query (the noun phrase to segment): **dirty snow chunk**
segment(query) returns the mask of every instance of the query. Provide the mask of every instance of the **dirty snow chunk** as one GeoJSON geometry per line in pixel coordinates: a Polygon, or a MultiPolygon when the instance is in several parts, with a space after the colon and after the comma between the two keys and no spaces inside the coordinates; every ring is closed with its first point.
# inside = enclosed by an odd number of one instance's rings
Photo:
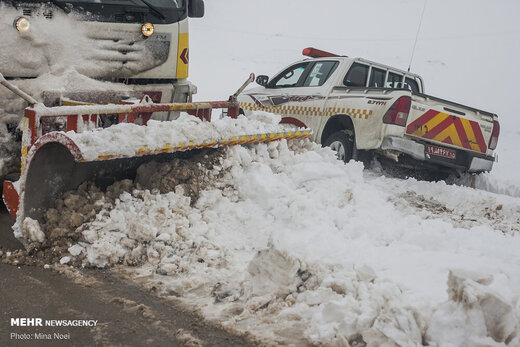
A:
{"type": "Polygon", "coordinates": [[[248,264],[248,271],[252,278],[252,283],[253,293],[257,295],[263,295],[272,294],[279,297],[288,294],[297,290],[297,286],[301,283],[297,275],[300,265],[299,261],[285,253],[277,250],[263,250],[258,252],[254,259],[248,264]]]}
{"type": "Polygon", "coordinates": [[[405,306],[401,300],[401,291],[395,284],[379,280],[368,266],[361,266],[360,270],[346,271],[339,267],[335,269],[306,263],[284,251],[271,248],[258,252],[248,265],[248,272],[252,276],[243,283],[244,289],[237,292],[244,293],[238,300],[246,300],[247,309],[261,315],[264,308],[270,313],[278,312],[281,319],[299,316],[298,320],[306,325],[305,335],[317,344],[324,341],[334,341],[339,344],[341,340],[351,341],[360,335],[368,345],[418,345],[421,341],[420,325],[417,320],[418,312],[405,306]]]}
{"type": "Polygon", "coordinates": [[[45,241],[45,235],[41,229],[39,222],[27,216],[24,220],[23,225],[23,229],[24,229],[28,240],[42,243],[43,242],[45,241]]]}
{"type": "Polygon", "coordinates": [[[70,257],[66,256],[64,258],[63,256],[60,260],[60,264],[66,264],[70,262],[70,257]]]}
{"type": "Polygon", "coordinates": [[[76,256],[80,254],[84,249],[83,247],[77,244],[68,248],[69,253],[73,256],[76,256]]]}
{"type": "Polygon", "coordinates": [[[474,345],[476,337],[482,339],[490,337],[497,342],[505,342],[513,339],[516,330],[520,327],[514,307],[496,292],[488,287],[493,277],[480,275],[464,271],[451,271],[449,273],[448,284],[448,292],[450,300],[441,305],[436,311],[433,316],[428,330],[428,334],[431,340],[442,345],[450,343],[456,345],[474,345]]]}

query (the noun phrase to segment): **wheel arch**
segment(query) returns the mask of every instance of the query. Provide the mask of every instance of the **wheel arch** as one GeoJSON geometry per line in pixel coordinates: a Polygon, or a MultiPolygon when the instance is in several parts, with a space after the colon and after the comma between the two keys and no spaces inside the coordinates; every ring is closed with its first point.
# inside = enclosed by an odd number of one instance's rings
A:
{"type": "Polygon", "coordinates": [[[306,124],[299,120],[293,117],[283,117],[280,122],[280,124],[292,124],[300,128],[307,128],[306,124]]]}
{"type": "Polygon", "coordinates": [[[350,116],[342,114],[338,114],[329,118],[324,127],[320,139],[320,143],[323,144],[329,136],[338,131],[350,129],[354,132],[354,139],[355,137],[355,129],[354,124],[350,116]]]}

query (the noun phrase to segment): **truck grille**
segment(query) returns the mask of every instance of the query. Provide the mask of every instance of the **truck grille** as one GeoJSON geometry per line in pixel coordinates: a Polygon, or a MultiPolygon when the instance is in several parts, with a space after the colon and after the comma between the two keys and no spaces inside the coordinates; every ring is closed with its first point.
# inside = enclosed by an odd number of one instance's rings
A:
{"type": "MultiPolygon", "coordinates": [[[[0,60],[11,62],[3,65],[3,74],[8,77],[35,77],[51,69],[50,64],[54,64],[54,59],[48,59],[47,55],[61,49],[66,64],[82,74],[89,77],[113,81],[130,78],[166,63],[170,52],[171,34],[167,33],[157,33],[146,39],[140,33],[140,24],[135,24],[113,25],[101,22],[85,21],[67,23],[66,17],[58,10],[36,4],[26,3],[12,14],[13,18],[22,15],[32,19],[35,25],[40,21],[45,22],[49,19],[55,20],[66,29],[70,27],[78,27],[73,36],[58,35],[56,40],[41,40],[43,44],[34,46],[27,40],[18,37],[24,49],[0,49],[0,60]]],[[[35,31],[30,35],[38,38],[44,31],[35,31]]],[[[163,78],[152,74],[153,76],[139,76],[139,78],[163,78]]],[[[17,32],[9,32],[13,37],[17,39],[17,32]]],[[[3,23],[7,19],[0,16],[3,23]]],[[[176,61],[175,55],[172,61],[176,61]]]]}
{"type": "Polygon", "coordinates": [[[145,40],[140,34],[130,32],[120,31],[97,31],[88,33],[88,37],[94,41],[97,48],[93,50],[93,62],[101,67],[110,67],[109,69],[105,69],[96,77],[113,78],[130,77],[138,73],[149,70],[166,62],[168,58],[171,38],[171,34],[155,34],[145,40]]]}
{"type": "Polygon", "coordinates": [[[144,17],[142,13],[125,13],[123,14],[115,14],[114,17],[115,22],[126,23],[141,23],[144,21],[144,17]]]}
{"type": "Polygon", "coordinates": [[[41,15],[45,18],[50,19],[54,18],[53,17],[53,11],[50,9],[29,8],[28,8],[27,7],[22,9],[22,12],[23,16],[27,17],[41,15]]]}

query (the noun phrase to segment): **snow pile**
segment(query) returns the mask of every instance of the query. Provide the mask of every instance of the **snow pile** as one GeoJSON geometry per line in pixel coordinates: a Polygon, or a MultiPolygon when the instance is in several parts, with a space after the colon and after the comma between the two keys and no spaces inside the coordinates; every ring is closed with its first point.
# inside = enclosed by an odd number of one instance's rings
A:
{"type": "Polygon", "coordinates": [[[457,271],[450,271],[448,283],[449,301],[442,304],[433,315],[430,326],[427,333],[437,338],[433,339],[440,345],[497,345],[495,341],[508,343],[513,346],[520,344],[520,328],[517,314],[515,308],[498,293],[488,287],[493,280],[493,276],[483,277],[479,274],[457,271]],[[481,332],[488,332],[483,336],[481,332]]]}
{"type": "Polygon", "coordinates": [[[210,122],[206,122],[187,114],[182,114],[177,120],[165,122],[151,120],[144,126],[128,123],[118,124],[105,129],[100,129],[78,133],[70,131],[65,134],[79,146],[85,160],[95,160],[100,156],[106,155],[117,156],[133,156],[141,149],[157,151],[165,147],[188,146],[192,141],[194,146],[231,138],[235,136],[252,135],[266,133],[276,133],[293,130],[295,126],[279,124],[281,117],[260,111],[247,118],[241,114],[237,119],[226,118],[210,122]]]}
{"type": "Polygon", "coordinates": [[[16,128],[18,119],[15,115],[10,117],[0,117],[0,179],[3,179],[4,176],[11,172],[16,172],[20,166],[20,146],[21,142],[16,140],[16,135],[10,132],[8,129],[16,128]]]}
{"type": "MultiPolygon", "coordinates": [[[[516,235],[520,234],[520,206],[518,198],[490,193],[479,189],[469,189],[465,187],[447,184],[443,181],[435,182],[418,181],[412,178],[404,180],[398,180],[381,176],[373,172],[365,172],[371,183],[389,194],[389,199],[398,207],[410,213],[425,219],[436,218],[449,223],[454,227],[469,229],[486,225],[505,234],[516,235]],[[468,201],[474,201],[479,203],[468,203],[468,201]]],[[[515,192],[514,187],[504,192],[511,196],[515,192]]]]}
{"type": "Polygon", "coordinates": [[[518,169],[514,166],[517,164],[513,156],[509,159],[513,161],[504,165],[509,168],[510,172],[504,173],[496,173],[496,169],[489,173],[483,173],[475,176],[467,174],[463,175],[459,178],[453,179],[453,183],[460,185],[471,186],[475,188],[499,194],[508,195],[514,197],[520,197],[520,184],[509,178],[506,176],[514,176],[518,169]]]}
{"type": "Polygon", "coordinates": [[[41,243],[45,241],[45,235],[41,229],[39,224],[38,221],[34,220],[30,218],[25,218],[24,222],[23,223],[23,229],[26,233],[25,236],[29,241],[41,243]]]}
{"type": "Polygon", "coordinates": [[[120,268],[148,288],[156,287],[161,295],[179,297],[201,309],[204,315],[232,328],[247,331],[279,343],[360,343],[410,345],[425,343],[441,345],[517,343],[520,282],[520,234],[514,227],[520,200],[471,189],[410,180],[401,181],[364,173],[360,162],[344,165],[336,160],[331,152],[305,140],[226,148],[206,170],[207,184],[202,185],[195,201],[182,189],[160,194],[159,190],[129,189],[109,203],[103,203],[93,219],[76,229],[77,238],[61,256],[70,257],[71,264],[103,267],[118,264],[140,266],[120,268]],[[498,212],[474,221],[475,215],[458,219],[473,209],[478,215],[488,207],[498,212]],[[481,273],[469,276],[465,273],[477,270],[481,273]]]}

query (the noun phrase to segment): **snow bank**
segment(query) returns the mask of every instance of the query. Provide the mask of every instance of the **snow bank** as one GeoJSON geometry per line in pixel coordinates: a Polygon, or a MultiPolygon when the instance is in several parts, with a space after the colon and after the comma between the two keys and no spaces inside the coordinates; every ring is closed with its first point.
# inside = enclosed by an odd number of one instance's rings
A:
{"type": "Polygon", "coordinates": [[[104,129],[100,129],[78,133],[70,131],[65,134],[79,146],[85,160],[95,160],[100,156],[106,155],[119,156],[132,156],[140,150],[145,149],[153,151],[162,149],[166,146],[173,147],[180,145],[187,146],[192,142],[196,145],[215,142],[225,139],[230,139],[234,136],[251,135],[266,133],[275,133],[294,130],[294,126],[279,124],[281,116],[271,116],[267,117],[265,112],[257,112],[253,117],[247,118],[242,115],[236,119],[226,118],[210,122],[206,122],[187,114],[182,114],[177,120],[165,122],[150,120],[147,127],[129,123],[120,124],[104,129]]]}
{"type": "Polygon", "coordinates": [[[518,320],[515,308],[499,294],[487,286],[493,281],[493,276],[483,277],[479,274],[460,271],[449,271],[448,290],[450,301],[444,303],[437,309],[432,318],[428,331],[434,341],[440,345],[500,345],[496,342],[504,342],[514,346],[520,343],[518,320]]]}
{"type": "Polygon", "coordinates": [[[71,263],[102,267],[118,264],[135,265],[121,269],[147,287],[156,287],[162,295],[179,297],[201,309],[204,315],[234,329],[247,331],[279,343],[358,343],[416,345],[426,342],[432,345],[486,344],[515,343],[519,331],[518,312],[520,285],[520,234],[517,227],[519,199],[446,184],[391,179],[364,172],[360,162],[344,165],[336,160],[331,152],[305,140],[226,148],[211,169],[212,180],[202,188],[195,203],[181,191],[162,194],[145,190],[134,190],[123,193],[110,204],[104,204],[93,221],[79,227],[80,237],[64,256],[71,257],[71,263]]]}
{"type": "Polygon", "coordinates": [[[508,176],[515,176],[520,167],[515,167],[518,163],[515,162],[516,158],[510,157],[511,162],[505,164],[509,171],[510,172],[504,173],[502,168],[501,172],[498,173],[494,168],[492,172],[479,174],[474,176],[467,174],[453,180],[453,184],[468,186],[494,193],[508,195],[514,197],[520,197],[520,184],[514,180],[509,178],[508,176]]]}

